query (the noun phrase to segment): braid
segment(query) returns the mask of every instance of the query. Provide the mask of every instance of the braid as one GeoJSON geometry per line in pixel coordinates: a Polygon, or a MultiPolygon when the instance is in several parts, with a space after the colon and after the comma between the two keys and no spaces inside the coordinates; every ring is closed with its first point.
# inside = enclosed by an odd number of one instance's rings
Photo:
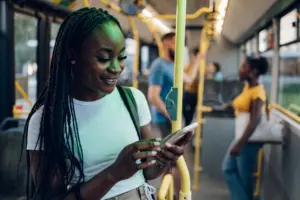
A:
{"type": "MultiPolygon", "coordinates": [[[[82,42],[91,32],[97,25],[107,22],[114,22],[121,28],[119,22],[105,10],[93,8],[84,8],[70,14],[63,22],[59,30],[56,41],[51,62],[49,76],[46,86],[31,111],[26,122],[23,142],[23,146],[28,135],[28,130],[29,122],[35,112],[43,106],[43,111],[41,120],[38,140],[39,149],[43,150],[42,158],[43,162],[38,164],[38,171],[42,176],[40,182],[36,187],[35,194],[33,198],[41,200],[48,198],[45,195],[49,189],[53,177],[58,175],[58,168],[64,176],[64,180],[65,187],[69,186],[76,173],[77,185],[85,180],[83,169],[83,154],[79,136],[73,100],[71,95],[72,81],[71,73],[72,69],[67,53],[70,48],[79,49],[82,42]]],[[[28,175],[27,186],[27,199],[31,198],[29,189],[29,174],[28,175]]],[[[30,170],[29,159],[28,161],[28,173],[30,170]]]]}

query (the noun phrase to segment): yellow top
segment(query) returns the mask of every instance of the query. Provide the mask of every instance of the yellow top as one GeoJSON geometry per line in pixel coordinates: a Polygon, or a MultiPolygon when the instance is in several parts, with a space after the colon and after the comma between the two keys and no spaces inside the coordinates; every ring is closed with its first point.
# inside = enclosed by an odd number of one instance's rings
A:
{"type": "MultiPolygon", "coordinates": [[[[248,84],[245,84],[244,88],[241,94],[234,99],[232,104],[235,110],[235,114],[237,115],[241,112],[250,112],[250,106],[251,102],[256,101],[254,100],[260,99],[264,102],[266,102],[266,92],[264,86],[260,84],[256,86],[250,88],[248,84]]],[[[265,109],[266,108],[263,108],[263,112],[265,109]]]]}

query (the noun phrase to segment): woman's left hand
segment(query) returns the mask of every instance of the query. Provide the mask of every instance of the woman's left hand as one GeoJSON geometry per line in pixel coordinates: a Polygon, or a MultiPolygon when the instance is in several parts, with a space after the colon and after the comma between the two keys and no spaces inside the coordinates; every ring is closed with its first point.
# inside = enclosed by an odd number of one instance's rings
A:
{"type": "Polygon", "coordinates": [[[188,132],[184,137],[174,144],[166,143],[164,147],[165,148],[162,148],[160,152],[156,155],[157,163],[163,167],[170,166],[175,162],[176,162],[178,158],[184,154],[184,149],[186,144],[192,139],[193,133],[194,132],[188,132]]]}
{"type": "Polygon", "coordinates": [[[237,142],[231,149],[230,154],[232,156],[238,156],[239,155],[241,151],[243,146],[241,142],[237,142]]]}

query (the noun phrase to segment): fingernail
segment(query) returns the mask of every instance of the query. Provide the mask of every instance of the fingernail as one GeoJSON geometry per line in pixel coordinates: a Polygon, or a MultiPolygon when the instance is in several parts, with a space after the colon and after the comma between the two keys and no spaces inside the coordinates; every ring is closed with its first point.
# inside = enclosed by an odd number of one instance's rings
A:
{"type": "Polygon", "coordinates": [[[170,143],[166,143],[165,146],[169,148],[172,146],[170,143]]]}
{"type": "Polygon", "coordinates": [[[160,149],[159,147],[155,149],[159,152],[161,151],[161,148],[160,149]]]}
{"type": "Polygon", "coordinates": [[[156,146],[160,146],[160,142],[154,142],[155,147],[156,146]]]}
{"type": "Polygon", "coordinates": [[[152,151],[151,154],[152,155],[154,156],[158,153],[156,151],[152,151]]]}
{"type": "Polygon", "coordinates": [[[156,163],[156,160],[153,160],[149,163],[154,164],[156,163]]]}
{"type": "Polygon", "coordinates": [[[155,138],[156,141],[161,141],[161,138],[155,138]]]}

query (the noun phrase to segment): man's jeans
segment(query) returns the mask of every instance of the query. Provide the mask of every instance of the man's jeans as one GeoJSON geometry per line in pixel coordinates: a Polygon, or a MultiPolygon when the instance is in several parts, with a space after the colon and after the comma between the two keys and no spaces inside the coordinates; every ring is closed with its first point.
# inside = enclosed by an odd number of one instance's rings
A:
{"type": "Polygon", "coordinates": [[[231,156],[230,151],[233,146],[235,141],[234,141],[229,148],[223,162],[222,169],[227,182],[231,197],[232,200],[253,200],[254,186],[254,179],[253,174],[256,167],[256,163],[259,150],[262,146],[262,144],[252,144],[248,143],[244,145],[239,155],[237,156],[231,156]]]}

